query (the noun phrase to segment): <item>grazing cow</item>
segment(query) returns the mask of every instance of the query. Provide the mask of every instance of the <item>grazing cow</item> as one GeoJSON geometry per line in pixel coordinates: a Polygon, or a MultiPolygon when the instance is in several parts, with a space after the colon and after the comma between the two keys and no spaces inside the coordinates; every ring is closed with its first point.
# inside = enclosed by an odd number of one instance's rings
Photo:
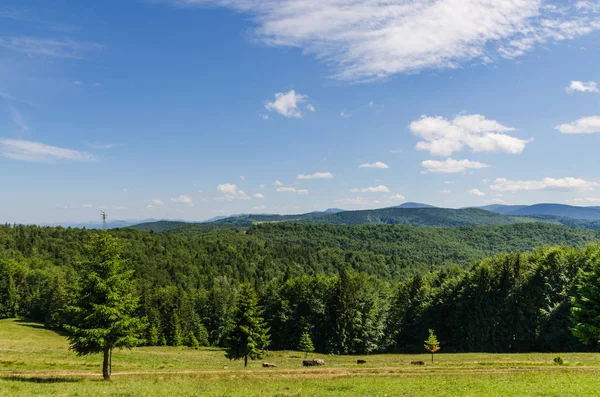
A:
{"type": "Polygon", "coordinates": [[[312,366],[320,366],[325,365],[325,361],[322,359],[315,359],[313,360],[303,360],[303,366],[307,367],[312,366]]]}
{"type": "Polygon", "coordinates": [[[412,361],[411,364],[414,365],[424,365],[426,364],[422,361],[412,361]]]}
{"type": "Polygon", "coordinates": [[[270,368],[277,367],[277,365],[275,364],[270,363],[266,362],[263,362],[262,366],[265,368],[270,368]]]}
{"type": "Polygon", "coordinates": [[[365,360],[357,360],[357,364],[360,365],[365,364],[368,362],[365,360]]]}

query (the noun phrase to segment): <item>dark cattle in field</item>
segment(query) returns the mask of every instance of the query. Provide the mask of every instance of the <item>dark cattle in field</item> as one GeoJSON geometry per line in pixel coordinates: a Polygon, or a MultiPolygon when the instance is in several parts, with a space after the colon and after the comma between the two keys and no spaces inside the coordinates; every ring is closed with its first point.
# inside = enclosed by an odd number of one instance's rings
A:
{"type": "Polygon", "coordinates": [[[365,364],[368,362],[365,360],[357,360],[357,364],[360,365],[365,364]]]}
{"type": "Polygon", "coordinates": [[[303,366],[307,367],[310,366],[320,366],[325,365],[325,361],[322,359],[316,359],[312,360],[304,360],[303,362],[303,366]]]}
{"type": "Polygon", "coordinates": [[[424,365],[426,364],[422,361],[412,361],[411,364],[414,365],[424,365]]]}
{"type": "Polygon", "coordinates": [[[261,365],[266,368],[277,367],[277,365],[275,364],[265,362],[261,365]]]}

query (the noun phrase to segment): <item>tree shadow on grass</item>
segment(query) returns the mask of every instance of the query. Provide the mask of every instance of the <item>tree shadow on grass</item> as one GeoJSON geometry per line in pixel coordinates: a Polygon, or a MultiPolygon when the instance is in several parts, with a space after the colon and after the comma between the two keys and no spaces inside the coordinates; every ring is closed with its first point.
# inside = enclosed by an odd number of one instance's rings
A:
{"type": "Polygon", "coordinates": [[[0,377],[0,379],[5,380],[18,382],[39,383],[74,383],[82,381],[76,378],[70,377],[32,377],[24,376],[12,375],[10,376],[6,376],[0,377]]]}
{"type": "Polygon", "coordinates": [[[14,320],[17,325],[31,328],[35,329],[39,329],[48,330],[56,333],[62,336],[67,336],[68,334],[66,331],[49,328],[45,326],[42,324],[37,323],[24,319],[20,319],[18,320],[14,320]]]}

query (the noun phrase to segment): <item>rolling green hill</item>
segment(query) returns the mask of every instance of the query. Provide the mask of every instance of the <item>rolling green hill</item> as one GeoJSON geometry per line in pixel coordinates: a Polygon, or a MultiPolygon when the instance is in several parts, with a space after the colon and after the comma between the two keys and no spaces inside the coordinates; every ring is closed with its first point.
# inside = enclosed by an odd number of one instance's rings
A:
{"type": "MultiPolygon", "coordinates": [[[[397,225],[403,224],[415,226],[446,227],[471,226],[483,226],[502,225],[532,222],[536,221],[527,217],[514,217],[474,208],[461,209],[427,208],[399,208],[395,207],[371,210],[345,211],[334,213],[321,212],[293,215],[242,215],[218,220],[209,223],[195,224],[163,221],[137,225],[132,227],[139,230],[167,231],[190,227],[197,229],[199,227],[216,226],[249,227],[255,224],[284,222],[316,224],[351,225],[376,225],[380,224],[397,225]]],[[[552,223],[561,223],[553,220],[552,223]]]]}

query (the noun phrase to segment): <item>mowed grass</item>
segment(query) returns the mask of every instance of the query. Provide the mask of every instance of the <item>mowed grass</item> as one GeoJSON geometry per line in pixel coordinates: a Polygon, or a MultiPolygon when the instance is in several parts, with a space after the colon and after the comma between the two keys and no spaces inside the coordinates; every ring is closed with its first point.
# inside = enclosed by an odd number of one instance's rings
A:
{"type": "Polygon", "coordinates": [[[208,348],[199,350],[165,347],[140,348],[113,352],[113,382],[101,381],[101,356],[78,357],[69,350],[66,338],[37,324],[12,320],[0,320],[0,396],[87,396],[104,395],[127,396],[160,396],[164,395],[187,396],[431,396],[589,396],[600,395],[600,354],[574,353],[560,355],[566,361],[564,366],[554,365],[553,358],[559,354],[437,354],[433,365],[429,355],[409,355],[333,356],[314,354],[310,358],[324,358],[327,366],[318,368],[301,368],[302,354],[297,352],[271,352],[265,360],[277,364],[278,368],[262,368],[262,362],[249,362],[248,368],[243,368],[243,362],[228,361],[221,350],[208,348]],[[426,361],[426,366],[414,366],[409,363],[416,360],[426,361]],[[356,359],[366,359],[368,364],[357,366],[356,359]]]}

